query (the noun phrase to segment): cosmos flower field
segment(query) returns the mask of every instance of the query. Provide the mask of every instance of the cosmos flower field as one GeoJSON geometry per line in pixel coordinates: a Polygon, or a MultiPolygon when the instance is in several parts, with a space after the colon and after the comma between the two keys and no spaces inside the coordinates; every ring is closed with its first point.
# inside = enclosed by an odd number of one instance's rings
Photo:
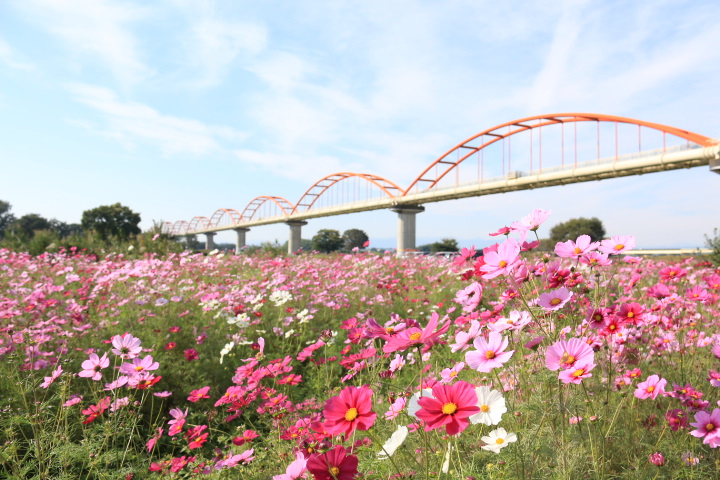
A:
{"type": "Polygon", "coordinates": [[[299,478],[325,480],[418,478],[619,479],[720,478],[720,411],[720,271],[702,258],[644,258],[627,255],[636,242],[630,234],[592,243],[586,236],[556,245],[554,252],[539,252],[537,238],[549,213],[538,210],[496,232],[497,244],[481,253],[466,249],[454,259],[421,256],[399,259],[390,253],[306,254],[284,257],[190,253],[144,256],[136,252],[108,253],[101,259],[75,250],[36,256],[0,249],[0,477],[50,479],[230,478],[290,480],[299,478]]]}

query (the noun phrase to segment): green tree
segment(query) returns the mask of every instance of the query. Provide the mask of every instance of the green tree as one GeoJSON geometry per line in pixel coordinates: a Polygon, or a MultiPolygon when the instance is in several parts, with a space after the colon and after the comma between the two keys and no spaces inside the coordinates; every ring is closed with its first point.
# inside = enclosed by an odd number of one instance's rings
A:
{"type": "Polygon", "coordinates": [[[24,237],[29,239],[34,237],[35,232],[41,230],[48,230],[50,227],[50,222],[45,218],[38,214],[31,213],[22,216],[15,222],[15,226],[24,237]]]}
{"type": "Polygon", "coordinates": [[[713,237],[709,237],[708,235],[705,235],[705,242],[707,248],[711,249],[710,258],[714,265],[720,266],[720,233],[717,228],[715,228],[713,237]]]}
{"type": "Polygon", "coordinates": [[[333,229],[321,229],[312,239],[312,245],[315,250],[326,253],[334,252],[342,248],[344,243],[343,239],[338,231],[333,229]]]}
{"type": "Polygon", "coordinates": [[[11,224],[13,224],[16,220],[13,214],[10,212],[11,208],[11,204],[8,202],[0,200],[0,239],[4,238],[6,232],[11,224]]]}
{"type": "Polygon", "coordinates": [[[558,242],[564,242],[568,240],[575,240],[582,235],[589,235],[592,241],[599,241],[605,238],[606,233],[603,224],[598,218],[594,217],[590,218],[581,217],[579,218],[574,218],[556,225],[550,231],[550,239],[554,244],[558,242]]]}
{"type": "Polygon", "coordinates": [[[351,250],[354,248],[362,249],[366,243],[369,239],[368,235],[362,230],[358,229],[350,229],[343,232],[342,238],[344,242],[344,246],[346,250],[351,250]]]}
{"type": "Polygon", "coordinates": [[[81,223],[83,229],[87,231],[94,231],[100,236],[102,240],[106,241],[111,237],[116,237],[121,240],[125,240],[129,239],[131,235],[136,235],[141,233],[139,226],[141,219],[139,214],[134,212],[129,208],[117,203],[109,206],[101,206],[83,212],[81,223]]]}
{"type": "Polygon", "coordinates": [[[62,238],[65,238],[74,235],[83,235],[83,230],[80,224],[70,224],[60,221],[56,219],[50,219],[49,222],[49,226],[48,228],[62,238]]]}
{"type": "Polygon", "coordinates": [[[434,253],[441,252],[455,252],[460,251],[456,240],[451,238],[442,238],[439,242],[435,242],[430,245],[430,251],[434,253]]]}

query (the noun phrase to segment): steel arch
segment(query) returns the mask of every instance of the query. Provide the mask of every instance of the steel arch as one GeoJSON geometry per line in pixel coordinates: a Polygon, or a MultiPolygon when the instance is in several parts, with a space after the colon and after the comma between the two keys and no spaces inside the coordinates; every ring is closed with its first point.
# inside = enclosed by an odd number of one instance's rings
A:
{"type": "Polygon", "coordinates": [[[187,233],[189,225],[189,222],[182,220],[175,222],[172,227],[171,234],[176,235],[183,235],[187,233]]]}
{"type": "Polygon", "coordinates": [[[305,207],[302,212],[310,210],[316,201],[331,187],[341,181],[349,178],[356,177],[364,179],[373,184],[385,193],[388,197],[393,198],[402,194],[403,190],[396,184],[380,176],[369,174],[362,174],[347,172],[339,172],[325,177],[318,181],[305,192],[293,209],[293,213],[300,213],[300,208],[305,207]]]}
{"type": "Polygon", "coordinates": [[[715,145],[719,142],[711,138],[688,131],[665,125],[619,116],[589,113],[558,113],[527,117],[504,123],[483,131],[467,139],[449,150],[429,165],[409,186],[401,195],[406,195],[421,182],[429,182],[428,190],[432,188],[446,175],[469,157],[490,145],[505,138],[528,130],[556,124],[579,122],[609,122],[629,124],[652,129],[681,138],[704,147],[715,145]],[[433,178],[426,178],[426,174],[434,167],[441,164],[448,166],[433,178]],[[492,137],[478,146],[468,145],[472,141],[485,136],[492,137]],[[456,159],[452,160],[451,155],[460,151],[467,153],[458,154],[456,159]],[[537,122],[532,125],[528,122],[537,122]]]}
{"type": "Polygon", "coordinates": [[[285,216],[289,215],[293,212],[294,207],[289,201],[282,197],[276,196],[267,196],[263,195],[257,197],[247,204],[241,215],[241,220],[246,222],[252,220],[255,214],[263,204],[269,201],[275,203],[281,210],[285,216]]]}
{"type": "Polygon", "coordinates": [[[225,217],[230,218],[230,224],[239,224],[242,220],[240,213],[233,209],[226,209],[222,208],[217,210],[216,210],[209,220],[211,226],[216,227],[220,225],[221,220],[225,217]]]}
{"type": "Polygon", "coordinates": [[[172,234],[173,223],[171,222],[163,222],[161,226],[160,233],[169,235],[172,234]]]}
{"type": "Polygon", "coordinates": [[[207,217],[201,216],[196,216],[190,221],[187,232],[193,232],[197,231],[199,225],[203,229],[207,229],[211,227],[210,221],[207,217]]]}

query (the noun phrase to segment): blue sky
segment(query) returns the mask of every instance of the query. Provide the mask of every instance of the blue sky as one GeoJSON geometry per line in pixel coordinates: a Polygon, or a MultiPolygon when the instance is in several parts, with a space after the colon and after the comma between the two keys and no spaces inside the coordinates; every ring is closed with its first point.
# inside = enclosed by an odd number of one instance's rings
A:
{"type": "MultiPolygon", "coordinates": [[[[196,215],[210,216],[218,208],[242,209],[257,195],[280,195],[295,203],[310,185],[326,175],[342,171],[374,173],[405,187],[430,163],[454,145],[486,128],[521,117],[554,112],[591,112],[625,116],[674,126],[720,139],[720,31],[711,20],[720,18],[718,1],[557,1],[447,1],[343,2],[158,0],[153,2],[102,0],[10,0],[0,3],[0,199],[11,202],[15,216],[31,213],[78,223],[84,210],[119,201],[141,214],[145,230],[155,221],[189,220],[196,215]]],[[[453,236],[463,246],[488,244],[490,233],[538,208],[554,211],[546,226],[580,216],[601,218],[609,235],[634,234],[640,247],[697,247],[720,223],[720,176],[698,168],[431,204],[417,219],[418,244],[453,236]]],[[[312,220],[302,231],[306,239],[322,228],[366,230],[375,246],[395,246],[396,215],[389,210],[312,220]]],[[[286,225],[258,227],[247,234],[248,243],[288,239],[286,225]]],[[[233,241],[229,232],[217,240],[233,241]]]]}

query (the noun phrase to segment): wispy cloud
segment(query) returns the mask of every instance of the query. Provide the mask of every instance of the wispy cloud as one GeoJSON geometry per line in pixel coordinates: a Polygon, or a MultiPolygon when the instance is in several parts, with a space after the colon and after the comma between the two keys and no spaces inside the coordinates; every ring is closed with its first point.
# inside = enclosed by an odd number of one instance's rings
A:
{"type": "Polygon", "coordinates": [[[0,38],[0,62],[1,62],[13,69],[30,71],[37,69],[34,65],[19,59],[17,55],[9,44],[2,38],[0,38]]]}
{"type": "Polygon", "coordinates": [[[38,23],[50,33],[60,38],[72,54],[81,56],[80,63],[86,60],[82,56],[89,56],[93,62],[106,66],[124,85],[132,85],[152,75],[152,70],[144,63],[138,50],[138,42],[130,27],[134,24],[146,18],[149,10],[136,4],[115,2],[111,0],[20,0],[15,3],[20,10],[26,12],[30,19],[38,23]]]}
{"type": "Polygon", "coordinates": [[[90,107],[102,115],[104,125],[92,127],[94,131],[132,147],[140,143],[158,148],[165,156],[185,154],[196,155],[208,155],[227,152],[229,147],[245,139],[246,134],[235,129],[224,126],[208,125],[196,120],[161,114],[156,110],[140,103],[120,99],[115,92],[107,88],[83,84],[71,84],[66,87],[77,101],[90,107]]]}

